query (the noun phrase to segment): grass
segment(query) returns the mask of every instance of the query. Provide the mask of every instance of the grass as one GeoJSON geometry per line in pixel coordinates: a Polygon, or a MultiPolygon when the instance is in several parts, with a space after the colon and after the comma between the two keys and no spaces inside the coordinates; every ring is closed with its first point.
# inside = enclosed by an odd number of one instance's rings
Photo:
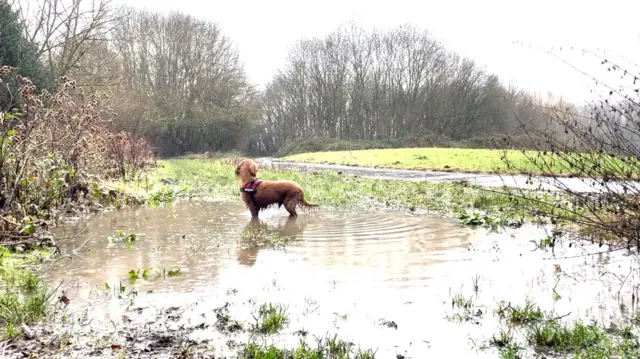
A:
{"type": "Polygon", "coordinates": [[[500,330],[500,332],[492,337],[490,341],[490,344],[497,347],[500,351],[500,355],[502,359],[515,359],[520,358],[520,349],[515,340],[511,331],[500,330]]]}
{"type": "MultiPolygon", "coordinates": [[[[397,149],[379,149],[352,151],[344,151],[305,153],[284,157],[285,160],[297,162],[311,162],[386,168],[410,169],[472,173],[529,173],[542,175],[553,174],[561,176],[576,175],[580,174],[575,167],[555,155],[544,155],[535,151],[524,151],[511,150],[506,152],[507,159],[513,166],[508,166],[503,160],[504,150],[456,148],[399,148],[397,149]],[[546,165],[538,165],[531,161],[532,157],[541,163],[541,159],[545,161],[546,165]]],[[[597,161],[585,154],[586,163],[597,161]]],[[[617,165],[624,167],[623,161],[614,161],[617,165]]],[[[621,170],[615,169],[616,173],[621,170]]]]}
{"type": "Polygon", "coordinates": [[[287,314],[287,309],[278,304],[265,303],[260,306],[258,313],[258,317],[254,316],[256,323],[251,325],[251,331],[256,333],[267,334],[275,334],[284,328],[289,321],[287,314]]]}
{"type": "Polygon", "coordinates": [[[243,325],[238,321],[232,319],[229,313],[228,303],[221,307],[214,309],[214,311],[216,314],[216,327],[220,332],[224,332],[231,333],[243,330],[243,325]]]}
{"type": "Polygon", "coordinates": [[[496,311],[500,319],[507,321],[511,328],[509,331],[502,330],[491,338],[490,344],[498,348],[503,359],[512,359],[520,357],[520,347],[517,342],[515,332],[519,333],[536,352],[561,356],[569,355],[574,358],[594,359],[617,358],[640,358],[640,343],[636,334],[639,324],[633,321],[628,325],[617,331],[608,331],[595,324],[586,324],[580,321],[565,323],[540,309],[539,306],[527,299],[523,306],[513,306],[500,302],[496,311]]]}
{"type": "Polygon", "coordinates": [[[569,326],[560,324],[556,321],[548,321],[548,322],[532,326],[527,335],[529,343],[538,347],[552,349],[558,352],[574,352],[580,349],[593,347],[603,342],[606,338],[604,331],[595,325],[586,325],[580,322],[576,322],[569,326]]]}
{"type": "Polygon", "coordinates": [[[45,316],[49,295],[38,277],[28,266],[39,263],[38,255],[41,259],[49,252],[37,250],[27,254],[14,253],[3,247],[0,247],[0,283],[2,287],[0,294],[0,336],[4,339],[14,338],[22,333],[22,325],[34,323],[45,316]]]}
{"type": "Polygon", "coordinates": [[[507,319],[511,323],[516,324],[520,324],[543,320],[546,314],[533,302],[527,299],[524,305],[522,306],[507,304],[504,302],[499,303],[496,312],[501,319],[507,319]]]}
{"type": "Polygon", "coordinates": [[[481,308],[477,307],[474,303],[472,297],[465,297],[462,293],[458,293],[453,295],[451,299],[451,304],[453,312],[447,315],[446,319],[450,321],[463,322],[470,322],[475,321],[476,323],[480,323],[476,320],[483,316],[483,312],[481,308]]]}
{"type": "Polygon", "coordinates": [[[285,359],[289,358],[298,359],[331,359],[335,358],[346,359],[375,359],[375,352],[368,349],[364,350],[356,347],[353,343],[345,341],[335,335],[322,338],[316,338],[316,344],[313,348],[302,339],[295,348],[288,350],[271,345],[260,345],[251,341],[239,355],[239,359],[285,359]]]}
{"type": "MultiPolygon", "coordinates": [[[[477,186],[455,183],[412,182],[399,180],[377,180],[345,175],[330,171],[304,173],[294,170],[267,169],[259,171],[259,177],[266,180],[289,179],[298,182],[305,190],[305,196],[308,201],[327,207],[342,208],[370,208],[372,203],[391,208],[428,211],[445,215],[455,215],[465,224],[491,227],[519,225],[526,219],[535,219],[529,212],[522,209],[523,199],[516,201],[508,193],[500,193],[477,186]]],[[[234,174],[234,167],[231,163],[221,160],[191,159],[171,159],[162,161],[161,168],[153,175],[158,178],[172,178],[180,180],[180,186],[189,189],[180,195],[192,197],[214,197],[240,202],[237,180],[234,174]]],[[[556,195],[544,193],[538,199],[542,203],[546,203],[550,206],[557,201],[556,195]]]]}

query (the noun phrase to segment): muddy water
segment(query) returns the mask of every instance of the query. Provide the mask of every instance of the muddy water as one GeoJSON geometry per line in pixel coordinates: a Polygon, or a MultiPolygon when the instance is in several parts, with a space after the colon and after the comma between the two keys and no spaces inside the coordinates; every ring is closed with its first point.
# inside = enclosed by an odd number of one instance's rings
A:
{"type": "MultiPolygon", "coordinates": [[[[377,358],[396,358],[398,354],[411,358],[450,356],[497,358],[495,350],[476,351],[470,340],[480,342],[490,337],[499,325],[492,313],[499,299],[523,304],[526,296],[568,318],[591,318],[607,324],[626,315],[633,307],[626,289],[621,292],[622,301],[617,300],[617,291],[631,264],[629,258],[618,254],[583,256],[590,248],[556,248],[556,256],[572,258],[558,259],[535,249],[530,240],[538,241],[547,235],[542,228],[532,227],[499,233],[465,227],[453,220],[401,212],[364,211],[350,212],[325,210],[289,221],[284,210],[270,210],[263,213],[259,222],[250,221],[248,213],[240,204],[180,202],[154,209],[139,208],[104,214],[81,224],[60,228],[58,235],[64,251],[77,253],[72,260],[64,259],[44,271],[52,284],[64,280],[64,289],[71,300],[68,311],[84,311],[98,322],[106,317],[116,327],[153,324],[151,318],[167,308],[187,308],[181,319],[165,326],[195,326],[211,317],[212,309],[231,302],[231,317],[252,323],[252,311],[264,301],[288,305],[291,322],[281,335],[271,338],[279,345],[295,345],[299,338],[292,333],[302,329],[319,336],[332,333],[378,351],[377,358]],[[457,293],[473,298],[485,314],[468,323],[453,322],[444,318],[452,313],[451,298],[457,293]],[[105,293],[105,282],[115,287],[117,283],[138,289],[135,305],[145,309],[128,313],[126,304],[105,293]],[[135,244],[129,247],[122,243],[111,244],[106,238],[119,232],[138,234],[135,244]],[[127,272],[150,267],[160,274],[130,282],[127,272]],[[283,249],[262,249],[255,245],[267,239],[274,243],[288,242],[283,249]],[[182,275],[171,277],[162,275],[165,270],[180,268],[182,275]],[[381,320],[394,321],[398,329],[380,325],[381,320]],[[478,290],[474,291],[472,278],[477,278],[478,290]]],[[[229,350],[228,337],[218,335],[212,326],[189,333],[193,340],[207,340],[222,351],[229,350]]],[[[106,324],[93,330],[109,331],[111,324],[106,324]]],[[[246,334],[236,334],[235,340],[247,340],[246,334]]]]}

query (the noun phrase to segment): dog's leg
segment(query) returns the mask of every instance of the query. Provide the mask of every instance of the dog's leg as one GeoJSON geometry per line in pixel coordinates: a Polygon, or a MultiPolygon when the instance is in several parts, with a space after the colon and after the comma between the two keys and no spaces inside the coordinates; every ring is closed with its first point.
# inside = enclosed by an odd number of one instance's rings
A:
{"type": "Polygon", "coordinates": [[[259,215],[259,210],[255,205],[251,204],[249,208],[252,216],[252,219],[257,219],[259,215]]]}
{"type": "Polygon", "coordinates": [[[252,219],[257,219],[259,214],[259,208],[254,204],[252,199],[249,197],[250,195],[246,193],[242,193],[242,198],[246,206],[249,210],[252,216],[252,219]]]}
{"type": "Polygon", "coordinates": [[[291,218],[292,217],[297,217],[296,208],[296,206],[299,200],[297,195],[285,199],[285,200],[284,204],[285,208],[289,213],[291,218]]]}

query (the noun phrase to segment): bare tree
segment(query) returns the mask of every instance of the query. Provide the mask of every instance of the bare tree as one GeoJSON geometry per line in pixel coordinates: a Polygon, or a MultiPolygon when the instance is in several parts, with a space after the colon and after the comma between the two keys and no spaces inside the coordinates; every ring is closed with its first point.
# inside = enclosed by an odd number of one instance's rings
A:
{"type": "MultiPolygon", "coordinates": [[[[584,54],[601,63],[605,73],[616,73],[623,83],[616,85],[601,80],[601,76],[580,72],[594,81],[595,98],[582,108],[562,103],[545,109],[552,126],[545,128],[532,128],[520,117],[522,127],[540,152],[529,154],[529,162],[541,171],[549,174],[548,181],[560,190],[561,196],[548,196],[543,197],[521,190],[511,194],[520,201],[523,208],[550,219],[562,229],[580,229],[580,237],[611,246],[607,250],[631,250],[638,253],[640,249],[640,185],[637,181],[640,177],[640,79],[638,65],[623,65],[590,51],[583,50],[584,54]],[[558,179],[567,175],[576,176],[587,191],[578,191],[558,179]]],[[[519,165],[505,155],[504,161],[513,168],[518,169],[519,165]]],[[[559,237],[562,231],[556,230],[550,242],[552,246],[559,237]]],[[[549,54],[555,56],[576,68],[554,52],[543,50],[549,54]]]]}
{"type": "Polygon", "coordinates": [[[76,69],[83,56],[100,43],[107,40],[108,34],[112,29],[118,16],[111,0],[15,0],[14,5],[19,9],[23,22],[25,34],[29,41],[37,45],[38,53],[46,62],[56,76],[63,76],[76,69]]]}
{"type": "Polygon", "coordinates": [[[297,141],[307,141],[312,138],[353,141],[383,141],[407,145],[441,145],[446,143],[522,133],[512,114],[513,109],[537,122],[541,112],[530,104],[533,99],[521,91],[505,88],[495,76],[488,73],[471,61],[447,50],[424,31],[408,25],[389,31],[366,31],[350,23],[325,37],[301,40],[290,50],[287,66],[277,74],[264,92],[264,131],[255,140],[264,143],[253,147],[290,150],[296,146],[297,141]]]}
{"type": "Polygon", "coordinates": [[[172,13],[167,16],[143,11],[129,11],[129,16],[120,18],[117,27],[113,32],[113,51],[119,54],[122,77],[121,95],[135,94],[135,101],[123,101],[131,104],[128,111],[120,112],[121,123],[130,128],[137,126],[139,130],[153,137],[163,154],[173,155],[191,151],[228,150],[236,147],[258,116],[257,93],[248,82],[236,49],[230,39],[224,35],[218,25],[178,13],[172,13]],[[131,110],[137,111],[134,117],[131,110]]]}

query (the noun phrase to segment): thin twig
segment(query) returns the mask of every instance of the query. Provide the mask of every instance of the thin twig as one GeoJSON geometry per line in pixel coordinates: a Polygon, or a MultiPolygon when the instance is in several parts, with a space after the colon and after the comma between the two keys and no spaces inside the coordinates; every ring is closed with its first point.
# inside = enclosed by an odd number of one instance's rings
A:
{"type": "Polygon", "coordinates": [[[631,268],[629,272],[622,282],[619,289],[617,294],[620,295],[621,292],[627,280],[628,280],[632,273],[636,271],[638,269],[636,268],[631,268]]]}
{"type": "Polygon", "coordinates": [[[556,321],[564,318],[570,315],[573,312],[569,312],[569,313],[556,317],[552,318],[546,320],[547,322],[556,321]]]}
{"type": "Polygon", "coordinates": [[[59,289],[64,282],[64,281],[65,280],[61,281],[57,287],[46,297],[46,301],[50,301],[49,300],[59,289]]]}
{"type": "Polygon", "coordinates": [[[1,219],[9,223],[14,225],[19,226],[19,224],[6,218],[6,217],[0,215],[0,219],[1,219]]]}
{"type": "Polygon", "coordinates": [[[58,258],[52,263],[50,264],[53,265],[55,264],[62,259],[67,258],[72,259],[71,255],[67,254],[64,255],[58,258]]]}
{"type": "Polygon", "coordinates": [[[91,239],[91,237],[87,238],[78,248],[76,248],[72,251],[74,254],[78,254],[76,253],[83,248],[91,239]]]}

